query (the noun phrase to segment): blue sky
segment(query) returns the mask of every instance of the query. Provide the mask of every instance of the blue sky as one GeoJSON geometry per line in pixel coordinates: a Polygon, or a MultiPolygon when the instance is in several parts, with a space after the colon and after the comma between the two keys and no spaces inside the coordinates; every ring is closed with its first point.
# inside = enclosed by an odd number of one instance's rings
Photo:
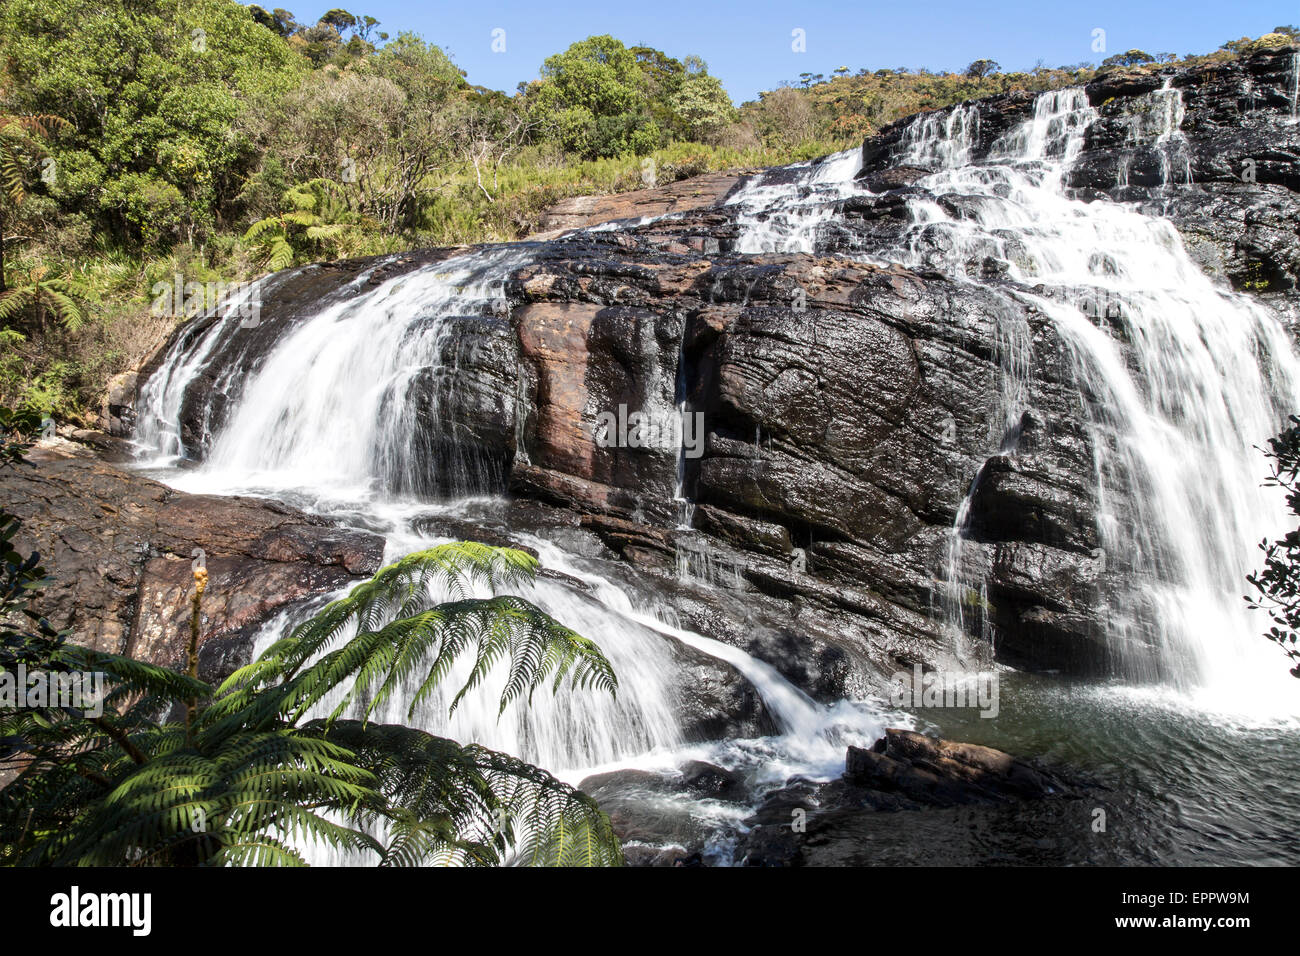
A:
{"type": "Polygon", "coordinates": [[[338,6],[379,19],[383,31],[411,30],[448,51],[472,83],[512,92],[519,82],[535,78],[544,58],[587,36],[609,32],[629,45],[648,44],[679,58],[691,53],[702,56],[738,104],[805,72],[829,74],[835,67],[959,69],[978,57],[991,57],[1008,70],[1032,68],[1041,57],[1049,66],[1091,61],[1135,47],[1149,52],[1204,53],[1243,35],[1257,36],[1280,24],[1300,24],[1300,0],[1095,0],[1086,4],[1047,0],[994,2],[935,0],[839,0],[712,2],[708,0],[534,0],[530,2],[399,2],[395,0],[350,0],[308,4],[292,0],[263,1],[264,7],[285,6],[302,22],[313,22],[326,10],[338,6]],[[797,28],[806,34],[806,52],[793,52],[791,34],[797,28]],[[492,51],[492,30],[505,30],[505,53],[492,51]],[[1105,30],[1106,53],[1092,50],[1094,29],[1105,30]]]}

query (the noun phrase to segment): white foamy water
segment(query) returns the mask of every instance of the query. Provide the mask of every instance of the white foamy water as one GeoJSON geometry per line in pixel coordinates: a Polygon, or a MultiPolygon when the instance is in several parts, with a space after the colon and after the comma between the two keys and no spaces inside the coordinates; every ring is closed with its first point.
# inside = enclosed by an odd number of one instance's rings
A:
{"type": "MultiPolygon", "coordinates": [[[[1245,575],[1258,561],[1257,541],[1283,533],[1289,520],[1282,495],[1260,486],[1267,465],[1256,447],[1280,430],[1287,413],[1300,407],[1300,371],[1292,344],[1276,317],[1258,302],[1215,285],[1191,260],[1174,225],[1116,202],[1079,202],[1067,196],[1062,180],[1095,114],[1081,89],[1039,96],[1033,119],[993,148],[990,161],[945,167],[920,183],[937,196],[961,197],[965,212],[959,219],[938,202],[914,202],[914,227],[898,256],[906,265],[936,267],[967,282],[966,264],[992,256],[1018,284],[1008,294],[1048,315],[1069,347],[1094,442],[1102,505],[1100,526],[1107,562],[1130,586],[1109,617],[1109,638],[1129,678],[1139,681],[1163,681],[1214,706],[1296,708],[1294,690],[1273,649],[1260,635],[1265,622],[1244,606],[1245,575]]],[[[1180,92],[1165,85],[1135,142],[1153,142],[1163,156],[1166,184],[1189,184],[1180,92]]],[[[920,136],[905,161],[924,166],[931,155],[947,155],[920,136]]],[[[1008,421],[1019,417],[1013,400],[1006,410],[1008,421]]]]}
{"type": "Polygon", "coordinates": [[[801,163],[789,168],[760,175],[732,195],[727,204],[739,207],[737,222],[742,228],[734,250],[743,253],[788,252],[813,252],[817,229],[835,215],[835,201],[851,195],[855,190],[852,177],[862,168],[861,149],[850,149],[815,162],[801,163]]]}

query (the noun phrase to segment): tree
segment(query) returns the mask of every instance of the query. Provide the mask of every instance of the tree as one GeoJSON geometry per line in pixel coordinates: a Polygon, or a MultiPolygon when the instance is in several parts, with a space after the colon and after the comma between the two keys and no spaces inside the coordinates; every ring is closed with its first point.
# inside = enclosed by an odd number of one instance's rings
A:
{"type": "Polygon", "coordinates": [[[816,134],[817,123],[815,114],[808,95],[800,90],[785,86],[761,95],[755,114],[759,134],[765,143],[794,147],[812,138],[816,134]]]}
{"type": "MultiPolygon", "coordinates": [[[[1251,609],[1266,609],[1273,623],[1265,636],[1281,646],[1290,660],[1296,663],[1290,672],[1300,679],[1300,648],[1297,643],[1300,626],[1300,527],[1274,541],[1262,540],[1260,547],[1265,556],[1263,569],[1246,577],[1257,594],[1245,597],[1251,609]]],[[[1272,461],[1271,472],[1264,485],[1285,489],[1288,505],[1293,515],[1300,516],[1300,418],[1293,414],[1290,418],[1291,425],[1269,441],[1269,449],[1264,453],[1272,461]]]]}
{"type": "Polygon", "coordinates": [[[4,248],[6,228],[13,217],[13,212],[27,198],[27,168],[34,166],[36,159],[46,156],[41,140],[48,139],[55,130],[68,128],[70,124],[60,117],[52,115],[17,116],[0,113],[0,294],[6,290],[4,248]]]}
{"type": "MultiPolygon", "coordinates": [[[[252,116],[247,122],[258,127],[252,135],[267,141],[267,157],[281,165],[290,180],[330,179],[340,186],[337,193],[351,213],[372,221],[384,232],[392,235],[415,220],[421,201],[444,185],[436,177],[455,163],[454,126],[466,108],[478,102],[460,71],[441,50],[410,34],[401,34],[372,57],[368,70],[318,70],[284,101],[281,114],[263,128],[266,119],[252,116]]],[[[262,174],[272,165],[264,160],[262,174]]]]}
{"type": "Polygon", "coordinates": [[[185,673],[73,645],[43,634],[7,638],[0,648],[0,667],[33,666],[51,674],[106,673],[110,684],[100,704],[57,704],[0,710],[0,766],[19,771],[0,793],[0,861],[21,865],[85,864],[301,865],[304,842],[367,854],[381,865],[415,865],[431,861],[493,866],[516,856],[529,864],[619,865],[623,856],[608,819],[590,798],[520,759],[404,726],[372,723],[374,712],[412,679],[418,686],[407,713],[444,684],[458,659],[473,660],[469,676],[451,700],[451,709],[500,661],[508,675],[498,703],[502,712],[547,683],[616,691],[616,677],[600,649],[520,597],[498,592],[533,579],[538,563],[522,551],[457,542],[404,557],[294,629],[216,689],[197,678],[197,620],[207,571],[196,569],[189,659],[185,673]],[[449,589],[452,600],[438,604],[431,596],[434,583],[449,589]],[[471,597],[476,586],[492,588],[490,597],[471,597]]]}
{"type": "Polygon", "coordinates": [[[671,108],[678,119],[687,139],[698,141],[708,138],[735,121],[736,110],[719,79],[704,72],[694,72],[687,75],[670,101],[671,108]]]}
{"type": "Polygon", "coordinates": [[[685,69],[656,51],[635,54],[612,36],[602,34],[574,43],[562,53],[547,58],[542,67],[540,81],[530,89],[528,98],[531,117],[548,122],[563,147],[590,159],[629,152],[643,153],[660,144],[662,130],[649,115],[647,75],[665,77],[685,69]]]}
{"type": "Polygon", "coordinates": [[[47,278],[48,268],[39,265],[29,272],[26,281],[0,292],[0,325],[8,325],[23,311],[30,309],[35,315],[37,329],[44,333],[46,313],[52,313],[68,331],[76,331],[84,321],[84,314],[78,302],[82,291],[70,276],[47,278]]]}
{"type": "Polygon", "coordinates": [[[319,23],[332,26],[340,35],[349,30],[356,31],[362,24],[362,20],[356,16],[341,8],[335,8],[328,11],[319,19],[319,23]]]}
{"type": "Polygon", "coordinates": [[[282,37],[287,38],[297,30],[298,26],[292,13],[281,8],[277,8],[269,12],[257,4],[253,4],[248,7],[250,14],[256,22],[270,29],[282,37]]]}
{"type": "Polygon", "coordinates": [[[507,102],[494,103],[486,99],[479,102],[462,102],[450,121],[451,136],[458,156],[474,170],[476,186],[489,203],[494,203],[499,186],[499,173],[502,166],[512,153],[520,149],[541,125],[539,121],[530,119],[507,102]],[[492,190],[488,189],[484,179],[485,173],[490,173],[492,190]]]}
{"type": "Polygon", "coordinates": [[[1102,68],[1118,66],[1136,66],[1155,62],[1155,57],[1141,50],[1133,49],[1107,58],[1101,64],[1102,68]]]}
{"type": "Polygon", "coordinates": [[[994,60],[985,58],[975,60],[967,67],[965,72],[967,76],[977,79],[982,79],[993,74],[998,72],[1001,68],[999,64],[994,60]]]}
{"type": "Polygon", "coordinates": [[[105,5],[94,0],[7,0],[0,4],[0,61],[12,76],[11,108],[14,113],[63,116],[75,130],[50,149],[58,169],[57,182],[48,188],[63,210],[93,218],[109,241],[136,245],[144,240],[202,239],[218,225],[224,205],[236,195],[254,163],[252,144],[241,134],[238,119],[293,90],[308,66],[277,33],[260,25],[248,8],[223,0],[200,0],[179,4],[165,0],[143,0],[105,5]],[[150,218],[156,214],[164,218],[160,229],[150,218]]]}

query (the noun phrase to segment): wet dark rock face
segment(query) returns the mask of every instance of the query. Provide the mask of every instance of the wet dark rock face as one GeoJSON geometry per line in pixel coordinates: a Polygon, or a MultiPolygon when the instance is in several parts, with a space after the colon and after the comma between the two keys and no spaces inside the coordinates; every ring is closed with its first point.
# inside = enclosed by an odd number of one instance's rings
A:
{"type": "MultiPolygon", "coordinates": [[[[635,228],[572,234],[518,246],[524,257],[505,282],[505,309],[453,319],[451,367],[414,377],[410,399],[440,411],[423,421],[412,456],[430,467],[405,489],[436,495],[475,485],[560,509],[606,553],[630,564],[675,604],[685,626],[746,649],[821,700],[878,689],[892,671],[949,663],[952,643],[939,622],[953,602],[977,609],[996,635],[997,657],[1013,665],[1086,674],[1109,669],[1100,613],[1107,585],[1096,532],[1093,456],[1064,347],[1046,317],[998,292],[1002,280],[990,262],[980,284],[953,281],[935,272],[877,267],[848,257],[889,247],[909,221],[905,203],[923,172],[899,165],[903,123],[866,142],[860,180],[872,191],[844,201],[820,230],[815,254],[735,254],[739,225],[732,205],[702,206],[635,228]],[[649,447],[608,447],[596,439],[601,414],[620,410],[670,413],[680,401],[703,421],[699,457],[686,457],[680,477],[677,438],[649,447]],[[965,566],[987,582],[986,593],[948,593],[945,568],[957,507],[972,489],[965,566]],[[1002,410],[1008,328],[1029,345],[1023,416],[1008,424],[1002,410]],[[678,480],[695,506],[691,530],[682,530],[678,480]],[[463,476],[454,488],[438,477],[449,471],[463,476]]],[[[1287,314],[1300,315],[1300,128],[1290,125],[1285,89],[1290,53],[1267,53],[1223,66],[1177,73],[1193,187],[1161,185],[1155,148],[1129,142],[1133,118],[1148,110],[1164,75],[1112,74],[1087,88],[1099,113],[1069,183],[1080,199],[1134,201],[1173,220],[1206,270],[1231,287],[1260,294],[1287,314]],[[1128,161],[1128,185],[1118,186],[1120,159],[1128,161]],[[1255,181],[1241,180],[1247,159],[1255,181]]],[[[200,457],[246,378],[285,331],[333,300],[465,250],[436,250],[297,270],[267,281],[260,325],[220,342],[182,409],[185,442],[200,457]]],[[[1015,93],[981,102],[978,155],[1034,111],[1032,94],[1015,93]]]]}
{"type": "Polygon", "coordinates": [[[1149,190],[1159,183],[1160,151],[1151,145],[1135,151],[1129,165],[1130,188],[1117,187],[1108,175],[1124,154],[1134,93],[1150,96],[1153,78],[1136,84],[1119,76],[1094,82],[1087,91],[1102,117],[1090,127],[1085,153],[1072,172],[1071,185],[1079,189],[1096,189],[1120,200],[1141,202],[1144,212],[1167,216],[1176,224],[1204,270],[1225,279],[1236,290],[1258,294],[1294,320],[1300,311],[1300,134],[1289,92],[1293,51],[1281,50],[1234,61],[1228,64],[1171,74],[1171,86],[1181,92],[1185,113],[1183,125],[1194,190],[1149,190]]]}

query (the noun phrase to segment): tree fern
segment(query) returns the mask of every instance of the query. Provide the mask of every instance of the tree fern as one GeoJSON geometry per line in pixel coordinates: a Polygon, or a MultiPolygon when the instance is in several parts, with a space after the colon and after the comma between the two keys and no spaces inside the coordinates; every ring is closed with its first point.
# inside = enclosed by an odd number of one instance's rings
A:
{"type": "Polygon", "coordinates": [[[5,638],[0,667],[39,666],[52,673],[100,672],[109,681],[100,716],[69,706],[0,710],[0,767],[19,771],[0,797],[0,861],[27,865],[120,864],[303,865],[306,845],[330,847],[383,865],[456,864],[604,865],[621,863],[621,850],[608,820],[591,799],[527,762],[474,745],[465,745],[404,726],[372,723],[369,716],[402,687],[419,682],[408,711],[444,684],[456,660],[472,659],[469,676],[454,692],[452,707],[499,665],[506,680],[498,703],[502,710],[546,684],[616,690],[615,674],[598,648],[524,599],[497,591],[532,581],[538,562],[523,552],[464,542],[426,550],[398,561],[300,625],[215,689],[190,674],[72,645],[48,628],[5,638]],[[165,716],[192,701],[203,702],[191,727],[165,716]],[[344,699],[325,716],[314,716],[337,689],[344,699]]]}

